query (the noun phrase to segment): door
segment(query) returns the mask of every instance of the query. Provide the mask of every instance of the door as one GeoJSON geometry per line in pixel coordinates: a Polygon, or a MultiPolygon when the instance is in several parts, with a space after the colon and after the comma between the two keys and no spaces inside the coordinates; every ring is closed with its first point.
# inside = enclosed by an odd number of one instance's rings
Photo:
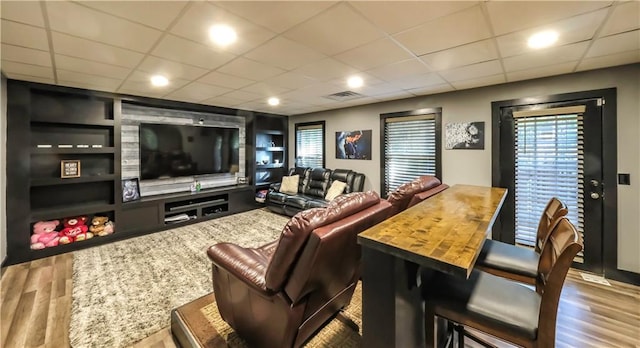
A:
{"type": "Polygon", "coordinates": [[[503,231],[516,231],[509,233],[501,233],[500,240],[507,242],[533,246],[540,216],[550,197],[557,197],[567,204],[569,212],[568,217],[584,238],[585,249],[574,262],[574,267],[603,274],[603,219],[604,209],[602,133],[602,98],[589,99],[500,107],[499,133],[500,169],[500,186],[508,188],[511,194],[505,204],[502,219],[503,231]]]}

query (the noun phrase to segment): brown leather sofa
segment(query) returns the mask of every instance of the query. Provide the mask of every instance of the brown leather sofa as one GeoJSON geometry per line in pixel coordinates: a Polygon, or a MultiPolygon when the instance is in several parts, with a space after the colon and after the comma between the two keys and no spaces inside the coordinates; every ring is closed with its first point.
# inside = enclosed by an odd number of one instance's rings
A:
{"type": "Polygon", "coordinates": [[[421,176],[411,181],[403,184],[389,194],[387,199],[392,205],[391,215],[394,215],[405,210],[442,191],[450,187],[446,184],[443,184],[439,179],[433,176],[421,176]]]}
{"type": "Polygon", "coordinates": [[[297,213],[285,226],[279,239],[258,248],[246,248],[230,243],[221,243],[211,246],[207,252],[213,264],[213,283],[216,302],[222,318],[252,347],[299,347],[341,309],[349,303],[360,275],[361,252],[357,240],[357,234],[387,218],[391,208],[390,203],[381,199],[377,193],[372,191],[353,193],[339,196],[323,208],[314,208],[297,213]]]}

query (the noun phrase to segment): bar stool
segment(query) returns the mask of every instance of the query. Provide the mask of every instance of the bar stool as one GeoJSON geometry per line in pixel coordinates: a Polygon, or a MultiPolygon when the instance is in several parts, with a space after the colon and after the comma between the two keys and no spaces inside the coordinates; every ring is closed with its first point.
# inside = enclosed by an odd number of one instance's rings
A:
{"type": "MultiPolygon", "coordinates": [[[[575,256],[584,246],[580,235],[570,221],[563,217],[556,224],[543,248],[538,266],[538,275],[534,290],[517,282],[474,270],[469,280],[440,273],[431,278],[429,282],[435,282],[438,286],[424,287],[427,348],[435,345],[435,316],[440,317],[458,325],[459,338],[458,342],[460,347],[464,347],[464,335],[471,337],[462,326],[472,328],[523,347],[554,347],[555,343],[556,321],[558,304],[564,281],[575,256]]],[[[481,340],[474,336],[474,340],[481,340]]]]}
{"type": "Polygon", "coordinates": [[[536,244],[534,250],[494,240],[486,240],[475,264],[475,268],[494,275],[532,285],[535,285],[536,281],[538,262],[542,248],[549,235],[555,223],[568,212],[567,206],[557,198],[553,197],[548,202],[545,209],[541,215],[537,231],[536,244]]]}

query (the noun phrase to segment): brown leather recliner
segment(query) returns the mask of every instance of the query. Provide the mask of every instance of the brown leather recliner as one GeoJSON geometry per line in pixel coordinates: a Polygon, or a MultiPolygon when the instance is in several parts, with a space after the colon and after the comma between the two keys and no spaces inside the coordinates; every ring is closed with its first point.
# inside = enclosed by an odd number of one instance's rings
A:
{"type": "Polygon", "coordinates": [[[327,207],[309,209],[296,214],[285,226],[279,239],[258,248],[246,248],[230,243],[221,243],[211,246],[207,253],[213,264],[213,279],[214,293],[219,311],[223,319],[252,347],[299,347],[341,309],[349,303],[360,275],[361,252],[357,240],[357,234],[385,219],[389,214],[390,204],[373,191],[347,194],[337,197],[327,207]]]}
{"type": "Polygon", "coordinates": [[[450,186],[443,184],[437,177],[425,175],[403,184],[399,186],[393,192],[389,193],[387,200],[392,204],[391,216],[403,211],[408,208],[421,202],[425,199],[442,191],[450,186]]]}

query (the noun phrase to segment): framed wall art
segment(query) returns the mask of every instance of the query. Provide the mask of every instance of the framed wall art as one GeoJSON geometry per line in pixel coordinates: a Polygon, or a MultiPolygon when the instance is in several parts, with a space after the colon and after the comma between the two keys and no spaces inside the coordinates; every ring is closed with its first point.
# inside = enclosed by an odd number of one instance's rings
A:
{"type": "Polygon", "coordinates": [[[484,131],[485,122],[468,122],[466,123],[450,123],[446,124],[445,131],[446,138],[445,143],[445,149],[484,149],[485,136],[484,131]]]}
{"type": "Polygon", "coordinates": [[[336,158],[341,159],[349,159],[372,160],[372,145],[371,147],[372,130],[356,130],[354,131],[346,131],[336,132],[336,158]]]}
{"type": "Polygon", "coordinates": [[[137,178],[133,178],[127,179],[122,180],[122,198],[123,202],[128,202],[136,200],[140,198],[139,179],[137,178]]]}
{"type": "Polygon", "coordinates": [[[61,178],[76,178],[81,176],[81,164],[80,160],[62,160],[61,163],[61,178]]]}

